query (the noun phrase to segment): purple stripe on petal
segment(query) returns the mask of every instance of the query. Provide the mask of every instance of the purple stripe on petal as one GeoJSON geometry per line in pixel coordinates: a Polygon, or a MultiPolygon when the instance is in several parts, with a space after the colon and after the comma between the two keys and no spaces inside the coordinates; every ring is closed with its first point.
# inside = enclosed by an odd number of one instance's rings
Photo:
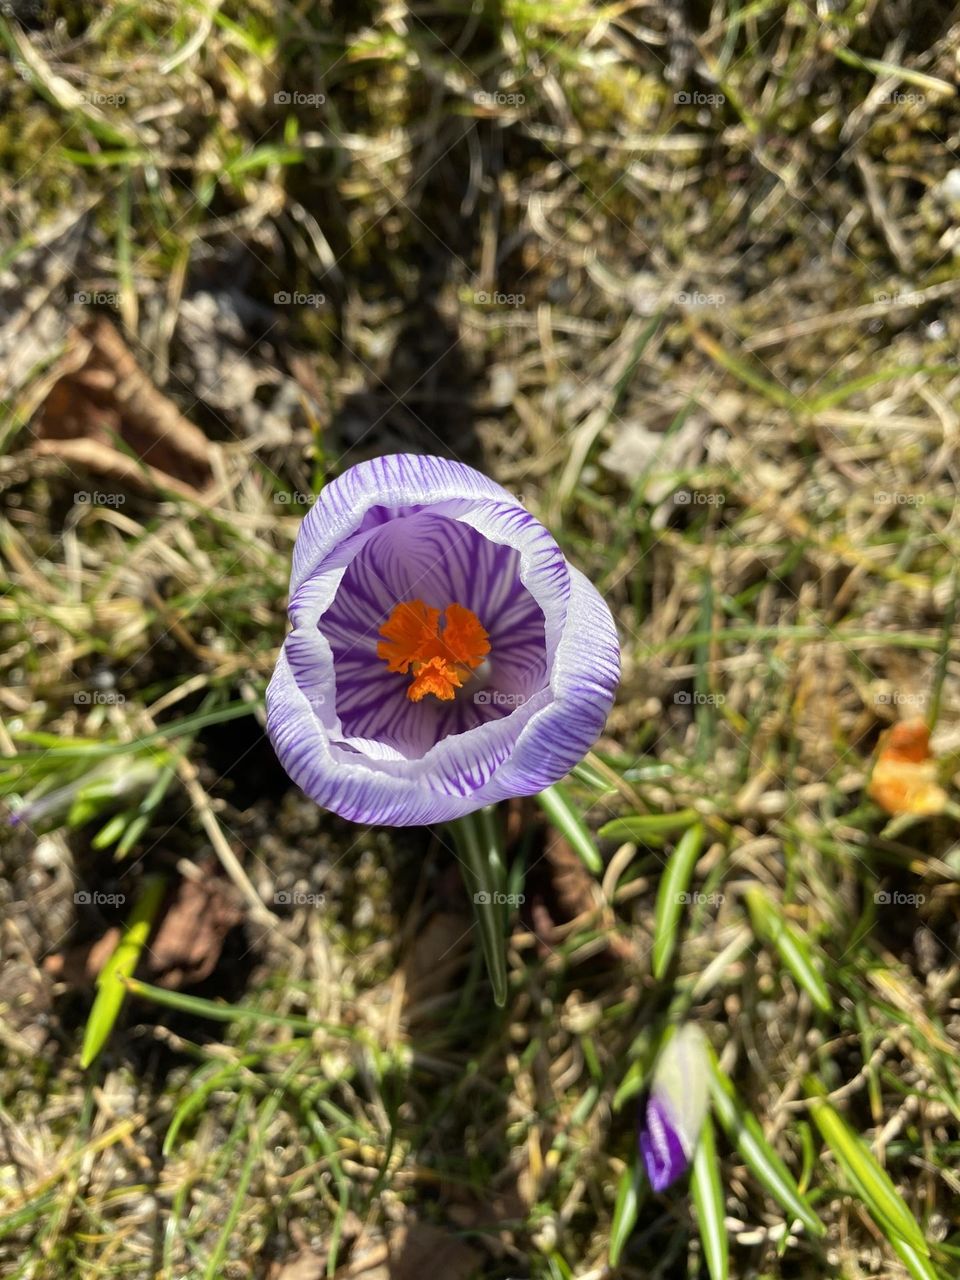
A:
{"type": "Polygon", "coordinates": [[[651,1186],[655,1192],[662,1192],[685,1173],[689,1165],[687,1157],[669,1111],[661,1101],[651,1096],[647,1102],[639,1135],[639,1146],[651,1186]]]}

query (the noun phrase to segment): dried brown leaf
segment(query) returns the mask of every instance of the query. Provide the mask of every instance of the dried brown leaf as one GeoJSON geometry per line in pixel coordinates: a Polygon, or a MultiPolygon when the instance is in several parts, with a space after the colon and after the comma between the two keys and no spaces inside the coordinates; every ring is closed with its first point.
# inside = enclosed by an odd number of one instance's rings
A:
{"type": "Polygon", "coordinates": [[[176,895],[167,908],[149,945],[146,962],[152,979],[160,985],[173,989],[201,982],[212,973],[220,957],[227,934],[242,921],[242,912],[229,885],[222,877],[208,874],[202,880],[182,879],[176,895]]]}
{"type": "Polygon", "coordinates": [[[80,466],[116,484],[150,493],[162,487],[196,498],[213,482],[213,445],[146,376],[116,328],[103,317],[97,317],[72,333],[69,346],[35,420],[36,452],[64,460],[70,468],[80,466]],[[116,446],[119,439],[127,449],[116,446]]]}
{"type": "MultiPolygon", "coordinates": [[[[169,989],[178,989],[202,982],[213,972],[220,958],[226,937],[242,921],[242,913],[229,886],[222,877],[210,874],[209,866],[202,880],[181,879],[167,902],[153,935],[143,953],[137,975],[143,979],[169,989]]],[[[112,926],[101,937],[47,957],[42,967],[50,976],[72,988],[91,986],[120,940],[121,930],[112,926]]]]}
{"type": "Polygon", "coordinates": [[[443,1277],[443,1280],[468,1280],[475,1275],[482,1259],[478,1251],[457,1237],[437,1227],[426,1224],[416,1223],[399,1227],[391,1236],[389,1242],[389,1280],[422,1280],[427,1276],[443,1277]]]}

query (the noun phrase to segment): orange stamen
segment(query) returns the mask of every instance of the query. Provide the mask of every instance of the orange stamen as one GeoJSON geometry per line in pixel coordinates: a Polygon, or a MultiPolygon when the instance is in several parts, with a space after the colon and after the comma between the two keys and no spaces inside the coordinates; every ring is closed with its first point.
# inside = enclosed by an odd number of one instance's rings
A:
{"type": "Polygon", "coordinates": [[[426,606],[420,599],[407,603],[398,603],[379,633],[385,639],[377,644],[377,656],[387,662],[389,671],[407,673],[412,663],[420,657],[422,649],[434,641],[437,635],[440,611],[426,606]]]}
{"type": "Polygon", "coordinates": [[[423,663],[416,663],[416,674],[406,694],[411,701],[419,702],[428,694],[433,694],[441,700],[447,701],[454,698],[456,689],[462,686],[463,681],[457,668],[447,664],[442,658],[434,657],[423,663]]]}
{"type": "Polygon", "coordinates": [[[405,674],[411,671],[414,678],[406,692],[410,700],[418,702],[429,693],[444,701],[449,701],[490,651],[489,636],[474,613],[457,603],[450,603],[443,614],[443,627],[441,631],[441,612],[418,599],[397,604],[378,634],[385,638],[377,644],[377,656],[387,662],[388,671],[405,674]]]}

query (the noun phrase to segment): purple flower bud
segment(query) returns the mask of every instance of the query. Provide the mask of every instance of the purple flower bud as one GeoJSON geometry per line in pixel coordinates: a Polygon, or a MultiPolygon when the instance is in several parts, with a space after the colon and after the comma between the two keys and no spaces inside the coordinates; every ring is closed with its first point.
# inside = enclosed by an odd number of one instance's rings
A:
{"type": "Polygon", "coordinates": [[[669,1039],[656,1061],[648,1094],[640,1116],[639,1145],[651,1186],[656,1193],[663,1191],[684,1174],[691,1164],[707,1108],[707,1076],[708,1064],[705,1038],[697,1025],[687,1024],[669,1039]]]}

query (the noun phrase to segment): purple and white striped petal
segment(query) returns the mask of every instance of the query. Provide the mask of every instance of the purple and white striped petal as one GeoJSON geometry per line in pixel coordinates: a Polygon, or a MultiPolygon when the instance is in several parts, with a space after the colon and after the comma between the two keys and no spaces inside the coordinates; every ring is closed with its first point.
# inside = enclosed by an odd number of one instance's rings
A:
{"type": "Polygon", "coordinates": [[[396,455],[357,465],[327,486],[302,524],[294,552],[290,607],[292,626],[267,692],[267,728],[279,757],[292,778],[317,802],[351,820],[400,826],[450,820],[499,799],[535,793],[565,775],[601,733],[619,676],[619,648],[610,612],[591,584],[567,563],[552,536],[508,492],[468,466],[438,458],[396,455]],[[441,611],[454,602],[473,612],[488,633],[491,652],[452,701],[408,699],[408,678],[390,670],[376,652],[381,628],[399,601],[419,600],[441,611]]]}

